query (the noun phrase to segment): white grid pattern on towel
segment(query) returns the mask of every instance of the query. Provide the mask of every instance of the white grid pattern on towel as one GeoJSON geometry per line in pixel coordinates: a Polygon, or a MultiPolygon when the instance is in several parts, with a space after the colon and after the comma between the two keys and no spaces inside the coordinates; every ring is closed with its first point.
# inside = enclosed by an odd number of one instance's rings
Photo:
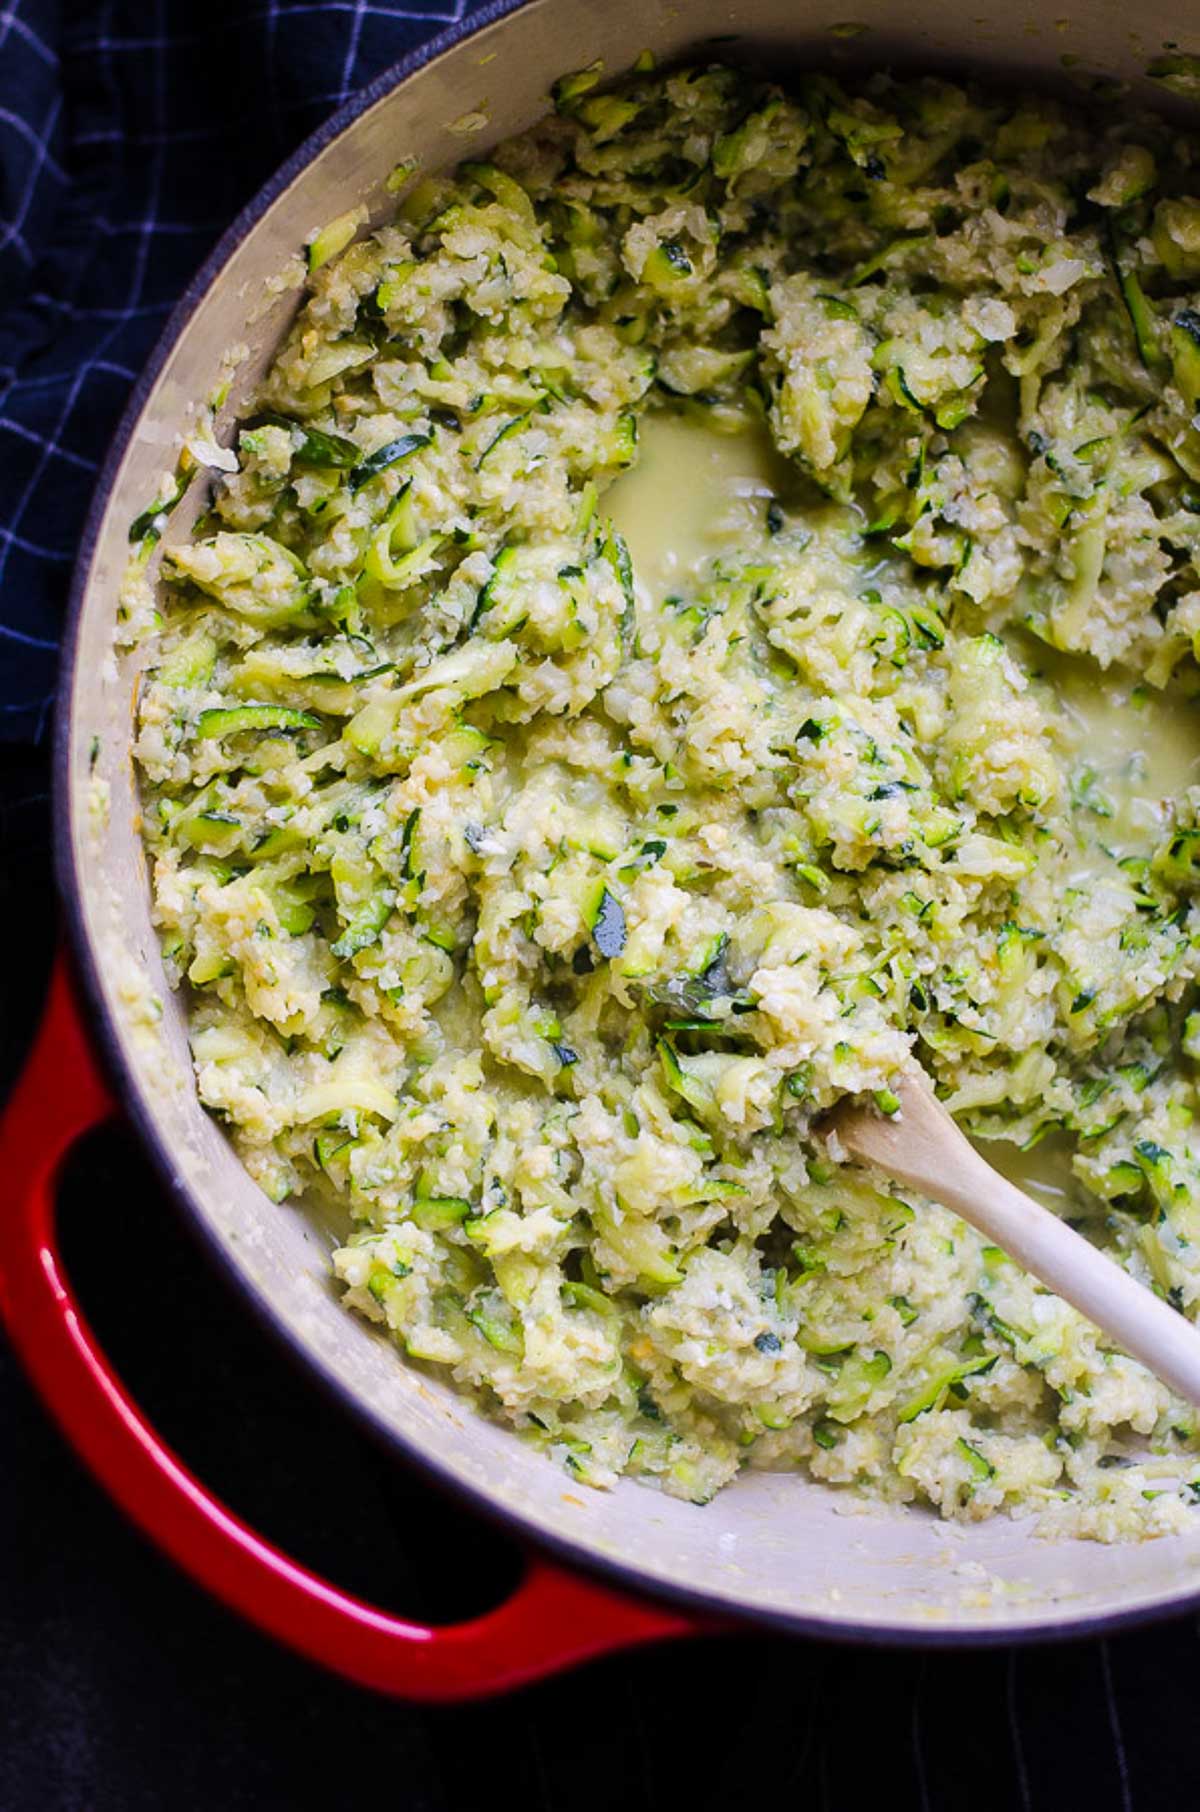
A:
{"type": "Polygon", "coordinates": [[[391,63],[476,7],[482,0],[256,0],[248,7],[198,10],[186,0],[110,0],[64,9],[49,0],[9,0],[0,7],[0,741],[39,738],[52,694],[66,582],[94,477],[122,407],[170,307],[227,222],[295,145],[330,110],[391,63]]]}

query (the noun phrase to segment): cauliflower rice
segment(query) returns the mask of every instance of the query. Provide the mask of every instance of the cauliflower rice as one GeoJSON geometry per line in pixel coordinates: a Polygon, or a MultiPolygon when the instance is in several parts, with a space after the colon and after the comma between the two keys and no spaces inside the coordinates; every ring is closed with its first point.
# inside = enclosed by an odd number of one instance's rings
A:
{"type": "Polygon", "coordinates": [[[885,1112],[911,1053],[987,1154],[1056,1153],[1059,1208],[1147,1286],[1193,1317],[1200,1302],[1200,1010],[1200,738],[1192,725],[1200,673],[1200,228],[1195,141],[1152,119],[1086,116],[1055,101],[877,75],[853,89],[816,74],[787,92],[723,66],[656,72],[646,58],[612,91],[592,69],[558,83],[553,113],[524,136],[445,177],[397,169],[395,221],[363,237],[353,214],[314,237],[302,309],[230,450],[193,432],[178,471],[134,526],[125,629],[153,638],[137,728],[156,916],[171,980],[187,989],[198,1089],[267,1195],[346,1211],[334,1269],[350,1305],[589,1485],[630,1474],[703,1504],[744,1465],[786,1469],[964,1519],[1035,1512],[1043,1531],[1113,1540],[1187,1528],[1200,1495],[1198,1414],[950,1213],[837,1158],[815,1122],[841,1096],[870,1094],[885,1112]],[[657,471],[658,560],[616,525],[637,515],[639,432],[657,471]],[[169,534],[169,512],[198,471],[211,489],[189,539],[169,534]],[[696,475],[713,448],[752,473],[726,492],[696,475]],[[670,532],[690,511],[708,540],[687,558],[670,532]]]}

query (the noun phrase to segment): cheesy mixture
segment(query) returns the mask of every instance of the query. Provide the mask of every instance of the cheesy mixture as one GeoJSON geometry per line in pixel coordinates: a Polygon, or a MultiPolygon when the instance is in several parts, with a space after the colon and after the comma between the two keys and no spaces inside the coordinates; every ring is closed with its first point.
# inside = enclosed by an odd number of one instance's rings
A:
{"type": "Polygon", "coordinates": [[[846,1094],[894,1111],[896,1073],[915,1055],[967,1132],[1143,1282],[1190,1316],[1199,1301],[1200,670],[1200,218],[1195,143],[1154,119],[1077,113],[1058,101],[878,75],[851,89],[817,74],[787,92],[720,65],[659,72],[645,59],[613,89],[592,69],[558,83],[552,113],[525,135],[446,176],[397,168],[395,219],[365,236],[351,214],[313,238],[304,303],[230,448],[200,440],[139,521],[123,608],[151,639],[137,734],[157,918],[170,977],[187,991],[198,1089],[269,1197],[344,1213],[334,1268],[348,1304],[587,1484],[632,1474],[701,1504],[746,1465],[782,1468],[961,1518],[1035,1512],[1044,1531],[1115,1540],[1187,1528],[1200,1493],[1198,1414],[949,1213],[837,1159],[818,1116],[846,1094]],[[197,467],[209,492],[188,538],[171,532],[170,510],[197,467]]]}

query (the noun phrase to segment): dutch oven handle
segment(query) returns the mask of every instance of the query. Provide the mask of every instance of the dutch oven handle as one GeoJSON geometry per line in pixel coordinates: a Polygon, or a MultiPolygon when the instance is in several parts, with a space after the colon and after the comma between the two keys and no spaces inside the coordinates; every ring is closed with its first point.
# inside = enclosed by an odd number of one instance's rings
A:
{"type": "Polygon", "coordinates": [[[197,1582],[283,1643],[359,1684],[417,1701],[455,1701],[511,1689],[610,1651],[697,1631],[695,1620],[588,1582],[535,1555],[509,1600],[476,1619],[441,1628],[411,1623],[361,1601],[293,1561],[235,1516],[194,1477],[155,1432],[125,1390],[97,1344],[63,1273],[55,1237],[55,1189],[63,1160],[77,1139],[119,1111],[88,1047],[62,956],[53,973],[45,1013],[32,1055],[0,1123],[0,1177],[6,1200],[0,1219],[0,1307],[15,1347],[39,1393],[80,1455],[129,1516],[197,1582]]]}

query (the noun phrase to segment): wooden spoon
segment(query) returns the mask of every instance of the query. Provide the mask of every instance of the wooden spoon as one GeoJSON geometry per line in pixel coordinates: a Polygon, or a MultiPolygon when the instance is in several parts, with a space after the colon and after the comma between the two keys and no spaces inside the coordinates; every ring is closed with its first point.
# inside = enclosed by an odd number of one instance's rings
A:
{"type": "Polygon", "coordinates": [[[1200,1330],[1049,1211],[1004,1179],[978,1154],[937,1099],[925,1072],[914,1067],[893,1087],[902,1104],[895,1116],[884,1115],[871,1105],[846,1100],[826,1116],[825,1127],[851,1156],[874,1166],[952,1209],[1189,1401],[1200,1406],[1200,1330]]]}

